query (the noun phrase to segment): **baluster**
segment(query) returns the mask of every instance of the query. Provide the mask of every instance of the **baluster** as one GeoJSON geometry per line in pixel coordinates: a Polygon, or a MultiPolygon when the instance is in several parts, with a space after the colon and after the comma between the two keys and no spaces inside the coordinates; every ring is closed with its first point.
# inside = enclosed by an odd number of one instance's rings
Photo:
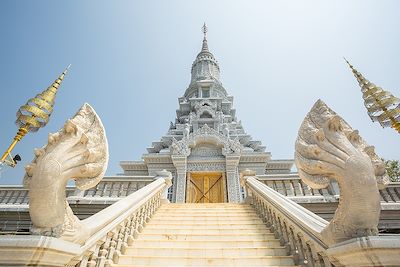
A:
{"type": "Polygon", "coordinates": [[[320,255],[316,252],[315,247],[313,244],[309,243],[307,243],[308,249],[310,251],[311,257],[313,260],[314,266],[319,267],[325,267],[324,265],[324,261],[320,255]]]}
{"type": "Polygon", "coordinates": [[[124,238],[128,222],[128,220],[126,220],[121,224],[121,228],[118,233],[116,247],[112,258],[113,262],[113,263],[117,264],[121,255],[121,249],[124,242],[124,238]]]}
{"type": "Polygon", "coordinates": [[[139,216],[140,211],[139,211],[137,212],[136,212],[133,218],[132,237],[133,237],[130,241],[128,238],[128,245],[131,245],[133,242],[133,240],[138,238],[139,232],[139,216]]]}
{"type": "Polygon", "coordinates": [[[296,249],[293,240],[292,240],[290,235],[289,228],[286,223],[287,222],[283,221],[283,229],[286,241],[286,248],[288,256],[289,254],[293,254],[291,255],[295,256],[295,251],[296,249]]]}
{"type": "Polygon", "coordinates": [[[301,239],[302,245],[306,255],[308,263],[308,266],[313,267],[317,267],[316,262],[315,262],[312,254],[311,249],[307,242],[303,239],[301,239]]]}
{"type": "Polygon", "coordinates": [[[285,196],[286,196],[286,190],[284,188],[283,181],[275,181],[276,185],[276,190],[281,194],[285,196]]]}
{"type": "Polygon", "coordinates": [[[123,239],[121,249],[121,253],[125,255],[126,249],[128,246],[128,239],[132,238],[131,233],[132,233],[133,223],[133,216],[129,216],[131,217],[128,217],[126,225],[123,239]]]}
{"type": "Polygon", "coordinates": [[[303,196],[304,194],[304,193],[298,179],[293,179],[295,180],[291,180],[294,190],[295,195],[298,196],[303,196]]]}
{"type": "Polygon", "coordinates": [[[94,251],[89,250],[85,251],[84,255],[83,255],[81,260],[74,266],[76,267],[84,267],[89,266],[89,260],[91,256],[93,253],[98,252],[98,247],[99,247],[96,243],[94,251]],[[96,250],[97,247],[97,252],[96,250]]]}
{"type": "Polygon", "coordinates": [[[291,180],[284,180],[284,186],[286,191],[286,195],[290,197],[290,196],[294,196],[295,195],[294,188],[294,187],[291,180]]]}
{"type": "Polygon", "coordinates": [[[294,233],[293,229],[291,229],[291,234],[293,238],[294,243],[296,247],[298,258],[298,263],[301,264],[307,264],[306,258],[304,254],[304,251],[302,247],[301,242],[298,236],[294,233]]]}
{"type": "Polygon", "coordinates": [[[97,197],[101,197],[102,195],[103,190],[105,186],[105,183],[104,182],[100,182],[96,187],[96,188],[94,196],[97,197]]]}
{"type": "Polygon", "coordinates": [[[278,221],[281,232],[281,243],[285,246],[286,250],[290,250],[290,246],[286,229],[286,225],[278,216],[278,221]]]}
{"type": "Polygon", "coordinates": [[[95,265],[92,266],[101,267],[102,267],[105,265],[107,254],[109,250],[110,243],[113,235],[113,234],[112,230],[111,232],[108,232],[104,243],[102,244],[100,249],[99,252],[99,258],[94,260],[95,264],[95,265]],[[97,261],[97,265],[96,263],[97,261]]]}
{"type": "Polygon", "coordinates": [[[310,266],[310,261],[307,254],[306,248],[303,243],[302,236],[299,234],[298,233],[295,237],[296,242],[299,249],[299,254],[302,254],[303,262],[306,266],[310,266]]]}
{"type": "Polygon", "coordinates": [[[323,251],[319,256],[322,258],[323,264],[324,267],[331,267],[333,266],[328,257],[323,251]]]}
{"type": "Polygon", "coordinates": [[[113,233],[111,238],[110,245],[108,251],[105,267],[106,266],[108,267],[114,264],[113,260],[114,254],[116,250],[116,247],[120,230],[121,229],[121,225],[119,225],[112,231],[111,232],[113,233]]]}
{"type": "Polygon", "coordinates": [[[264,200],[261,204],[262,220],[265,223],[267,223],[268,219],[267,218],[268,214],[267,216],[267,208],[265,203],[264,200]]]}
{"type": "Polygon", "coordinates": [[[99,256],[99,253],[101,245],[103,242],[103,240],[99,240],[99,242],[95,242],[97,243],[92,248],[87,251],[87,256],[88,258],[85,264],[85,261],[81,261],[79,266],[81,267],[86,266],[91,267],[95,267],[99,256]]]}
{"type": "Polygon", "coordinates": [[[272,211],[270,207],[266,204],[267,206],[267,210],[266,223],[269,228],[271,228],[271,232],[272,230],[272,228],[273,222],[272,218],[273,214],[272,216],[272,211]]]}
{"type": "Polygon", "coordinates": [[[308,196],[312,195],[311,191],[309,190],[311,190],[309,186],[304,183],[300,180],[299,181],[299,182],[303,190],[304,194],[304,196],[308,196]]]}
{"type": "Polygon", "coordinates": [[[393,201],[386,190],[388,189],[385,188],[383,189],[381,189],[380,192],[386,203],[387,202],[393,202],[393,201]]]}
{"type": "Polygon", "coordinates": [[[299,265],[301,261],[302,263],[304,259],[300,257],[299,250],[299,249],[297,246],[297,245],[293,230],[292,228],[288,226],[288,230],[287,228],[288,233],[289,241],[291,245],[292,249],[291,253],[293,254],[294,261],[296,265],[299,265]]]}
{"type": "Polygon", "coordinates": [[[138,225],[137,229],[140,234],[143,230],[144,220],[145,213],[144,215],[145,212],[144,207],[143,205],[140,209],[139,216],[138,225]]]}

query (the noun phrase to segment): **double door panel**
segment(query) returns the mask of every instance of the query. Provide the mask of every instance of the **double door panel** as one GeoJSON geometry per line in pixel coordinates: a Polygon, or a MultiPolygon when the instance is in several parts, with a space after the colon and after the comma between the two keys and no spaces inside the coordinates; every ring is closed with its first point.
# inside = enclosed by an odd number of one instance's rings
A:
{"type": "Polygon", "coordinates": [[[226,202],[225,177],[224,173],[187,173],[187,186],[186,203],[219,203],[226,202]]]}

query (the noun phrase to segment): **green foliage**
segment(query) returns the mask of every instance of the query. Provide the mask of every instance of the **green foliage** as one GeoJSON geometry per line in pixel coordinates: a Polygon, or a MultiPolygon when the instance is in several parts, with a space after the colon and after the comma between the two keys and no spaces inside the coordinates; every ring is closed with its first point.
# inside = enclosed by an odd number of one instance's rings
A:
{"type": "Polygon", "coordinates": [[[399,160],[384,160],[387,173],[392,183],[393,182],[400,182],[400,164],[399,160]]]}

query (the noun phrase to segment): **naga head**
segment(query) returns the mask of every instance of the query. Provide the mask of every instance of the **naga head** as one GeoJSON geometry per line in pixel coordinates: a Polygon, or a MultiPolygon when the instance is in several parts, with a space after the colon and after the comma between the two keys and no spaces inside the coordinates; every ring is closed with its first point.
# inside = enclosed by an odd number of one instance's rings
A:
{"type": "Polygon", "coordinates": [[[104,128],[100,119],[94,110],[89,104],[85,103],[76,114],[74,117],[66,121],[64,127],[55,133],[50,133],[48,137],[48,144],[41,148],[34,150],[35,156],[31,164],[26,166],[26,173],[24,179],[24,185],[30,188],[35,185],[30,184],[32,177],[37,176],[44,181],[38,184],[43,185],[60,182],[66,182],[70,179],[74,179],[77,187],[83,191],[94,186],[102,179],[106,170],[108,161],[108,146],[104,128]]]}
{"type": "Polygon", "coordinates": [[[300,175],[304,182],[314,189],[320,189],[328,186],[331,179],[336,180],[340,184],[345,177],[349,168],[366,172],[372,170],[371,175],[375,177],[379,187],[384,187],[389,181],[385,168],[384,163],[377,155],[373,146],[368,145],[360,136],[358,130],[353,130],[349,124],[326,105],[322,100],[318,100],[314,105],[305,118],[299,130],[295,148],[295,161],[300,175]]]}

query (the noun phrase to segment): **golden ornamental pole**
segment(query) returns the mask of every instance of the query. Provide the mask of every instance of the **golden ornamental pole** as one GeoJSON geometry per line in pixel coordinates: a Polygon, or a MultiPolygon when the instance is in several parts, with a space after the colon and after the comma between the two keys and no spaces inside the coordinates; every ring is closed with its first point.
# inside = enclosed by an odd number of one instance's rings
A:
{"type": "Polygon", "coordinates": [[[15,123],[19,126],[19,130],[13,140],[13,141],[0,159],[0,163],[5,163],[11,167],[15,167],[17,161],[21,158],[17,155],[12,159],[11,152],[17,143],[29,132],[35,132],[46,125],[53,110],[53,108],[57,91],[61,84],[68,70],[71,65],[69,65],[59,77],[44,91],[33,98],[29,99],[27,103],[19,108],[17,115],[17,119],[15,123]]]}
{"type": "Polygon", "coordinates": [[[372,83],[363,77],[363,75],[359,72],[345,59],[345,60],[349,66],[360,85],[362,93],[363,93],[364,105],[366,108],[369,116],[373,122],[379,122],[382,127],[390,127],[394,129],[400,134],[400,99],[392,95],[390,92],[386,91],[372,83]]]}

